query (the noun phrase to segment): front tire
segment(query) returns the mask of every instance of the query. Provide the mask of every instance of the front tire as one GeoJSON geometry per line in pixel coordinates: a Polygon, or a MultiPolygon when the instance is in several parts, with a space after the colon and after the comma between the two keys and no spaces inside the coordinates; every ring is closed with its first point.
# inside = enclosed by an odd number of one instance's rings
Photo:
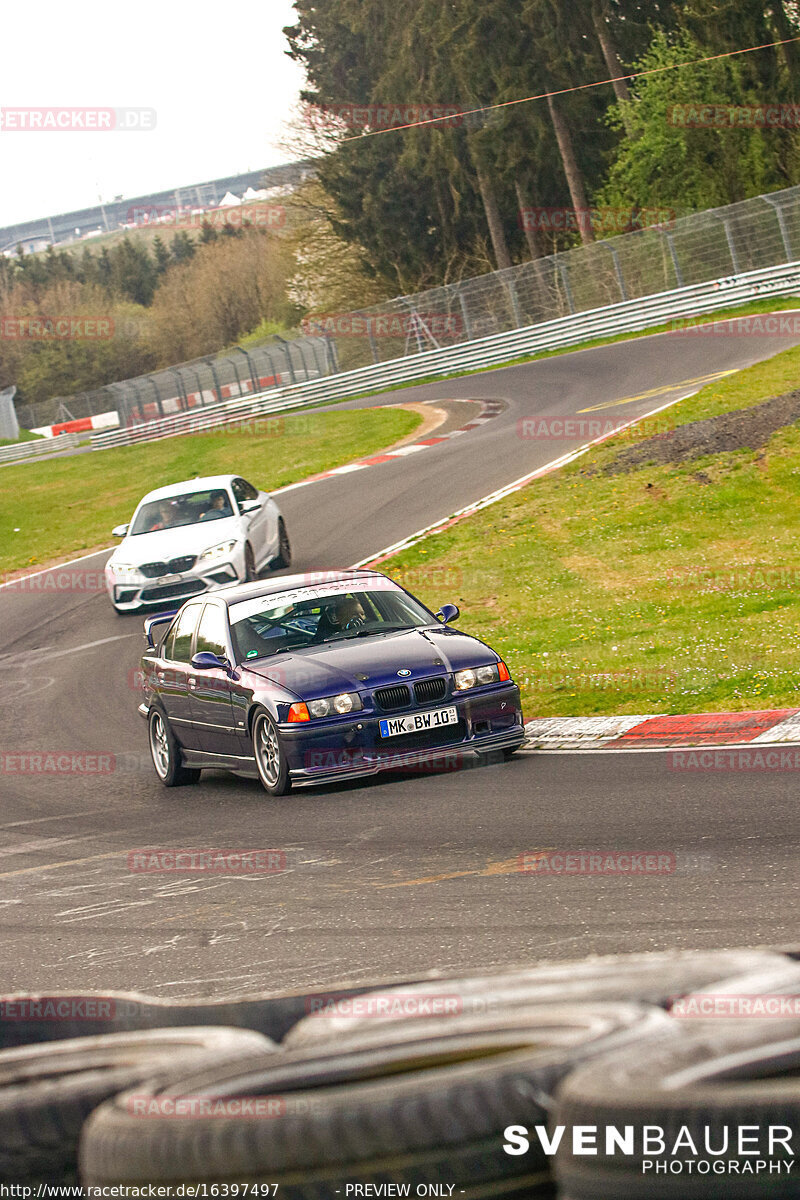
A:
{"type": "Polygon", "coordinates": [[[276,726],[269,714],[262,710],[255,717],[252,731],[254,754],[260,780],[265,790],[271,795],[278,796],[287,794],[291,788],[287,758],[276,726]]]}
{"type": "Polygon", "coordinates": [[[248,542],[245,547],[244,556],[244,572],[242,582],[253,582],[256,578],[256,570],[254,553],[251,545],[248,542]]]}
{"type": "Polygon", "coordinates": [[[150,711],[148,719],[148,727],[150,751],[156,773],[161,783],[166,787],[173,787],[196,783],[200,777],[200,769],[185,767],[182,762],[180,748],[165,716],[160,709],[155,708],[150,711]]]}
{"type": "Polygon", "coordinates": [[[287,568],[291,565],[292,557],[291,546],[285,524],[283,518],[279,518],[278,525],[279,551],[277,556],[272,560],[271,567],[274,570],[287,568]]]}

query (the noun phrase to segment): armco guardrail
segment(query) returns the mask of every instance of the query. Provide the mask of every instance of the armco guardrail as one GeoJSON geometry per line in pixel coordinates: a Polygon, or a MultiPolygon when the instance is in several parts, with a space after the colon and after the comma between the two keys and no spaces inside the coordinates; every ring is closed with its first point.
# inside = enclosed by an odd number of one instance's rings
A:
{"type": "Polygon", "coordinates": [[[81,439],[75,434],[61,434],[51,438],[44,438],[5,447],[0,447],[0,465],[18,461],[28,461],[34,459],[39,459],[77,447],[81,439]]]}
{"type": "Polygon", "coordinates": [[[134,428],[93,436],[92,449],[144,442],[208,429],[329,400],[341,399],[423,378],[462,371],[495,367],[517,357],[656,326],[675,318],[685,318],[743,304],[760,295],[786,295],[800,289],[800,265],[799,261],[634,300],[469,342],[314,380],[291,386],[278,388],[253,396],[142,424],[134,428]]]}

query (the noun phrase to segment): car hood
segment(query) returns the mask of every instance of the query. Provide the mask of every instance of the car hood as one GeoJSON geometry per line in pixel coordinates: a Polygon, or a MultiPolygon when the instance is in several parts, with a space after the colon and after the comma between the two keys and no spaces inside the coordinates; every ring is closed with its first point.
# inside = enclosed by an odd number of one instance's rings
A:
{"type": "Polygon", "coordinates": [[[413,630],[361,638],[352,638],[308,648],[291,654],[282,654],[244,666],[245,671],[280,684],[302,698],[313,698],[343,691],[365,690],[495,662],[498,656],[479,640],[468,635],[444,629],[440,630],[413,630]],[[398,675],[399,671],[410,671],[409,675],[398,675]]]}
{"type": "Polygon", "coordinates": [[[166,560],[182,555],[192,554],[197,555],[219,543],[236,538],[239,533],[238,519],[233,516],[172,529],[162,530],[126,537],[114,551],[110,560],[136,566],[150,562],[166,560]]]}

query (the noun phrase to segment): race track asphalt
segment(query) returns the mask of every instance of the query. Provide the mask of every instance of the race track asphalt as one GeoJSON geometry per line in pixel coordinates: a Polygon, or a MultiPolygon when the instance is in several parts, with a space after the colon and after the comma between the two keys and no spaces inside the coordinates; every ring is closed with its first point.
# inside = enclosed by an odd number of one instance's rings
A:
{"type": "MultiPolygon", "coordinates": [[[[521,754],[508,764],[298,792],[280,801],[267,799],[257,783],[209,773],[194,787],[169,791],[158,785],[148,757],[144,724],[136,715],[136,669],[142,645],[140,620],[115,617],[105,596],[88,585],[64,590],[0,589],[0,708],[4,756],[55,753],[114,755],[114,770],[95,775],[6,771],[1,779],[0,934],[5,990],[135,988],[170,997],[310,986],[353,977],[415,974],[433,968],[477,969],[527,960],[673,947],[778,943],[791,939],[797,912],[796,786],[790,771],[750,775],[672,772],[665,754],[521,754]],[[276,849],[285,854],[285,869],[268,876],[144,875],[128,870],[129,851],[142,847],[276,849]],[[536,876],[519,870],[519,855],[543,848],[647,851],[676,856],[674,873],[633,878],[536,876]]],[[[770,356],[800,338],[657,335],[359,401],[351,406],[462,398],[501,400],[504,410],[484,425],[419,453],[287,492],[280,499],[293,541],[296,571],[348,566],[560,456],[585,441],[520,438],[521,418],[576,418],[582,409],[606,406],[580,419],[628,420],[695,390],[708,378],[770,356]]],[[[101,577],[103,553],[74,567],[88,579],[101,577]]]]}

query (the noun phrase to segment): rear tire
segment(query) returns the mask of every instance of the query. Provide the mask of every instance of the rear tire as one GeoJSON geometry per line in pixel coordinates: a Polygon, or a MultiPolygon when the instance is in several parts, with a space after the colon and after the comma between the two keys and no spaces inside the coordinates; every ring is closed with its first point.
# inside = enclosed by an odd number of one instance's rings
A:
{"type": "Polygon", "coordinates": [[[148,718],[148,731],[151,756],[156,773],[161,783],[166,787],[172,787],[196,783],[200,777],[200,769],[183,766],[180,748],[164,713],[159,708],[152,708],[148,718]]]}
{"type": "Polygon", "coordinates": [[[271,561],[270,567],[275,570],[291,567],[292,556],[291,547],[286,528],[283,518],[279,518],[278,524],[279,546],[279,554],[271,561]]]}
{"type": "Polygon", "coordinates": [[[254,754],[260,780],[265,790],[271,795],[278,796],[287,794],[291,788],[287,758],[277,729],[274,722],[267,712],[262,710],[254,718],[252,735],[254,754]]]}

